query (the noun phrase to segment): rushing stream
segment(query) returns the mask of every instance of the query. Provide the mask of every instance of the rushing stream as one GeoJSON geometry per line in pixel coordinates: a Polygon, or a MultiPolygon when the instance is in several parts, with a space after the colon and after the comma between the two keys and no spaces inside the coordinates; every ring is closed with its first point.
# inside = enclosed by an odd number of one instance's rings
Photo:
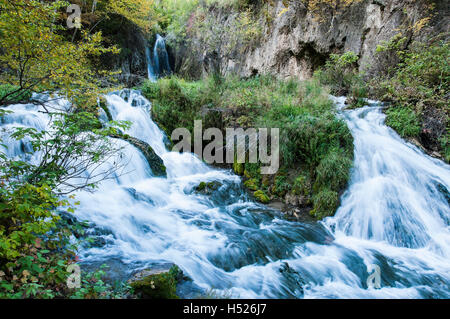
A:
{"type": "MultiPolygon", "coordinates": [[[[319,223],[285,221],[281,213],[254,202],[243,189],[240,179],[229,171],[209,167],[191,154],[170,152],[165,147],[163,133],[149,117],[151,104],[136,91],[125,90],[107,95],[108,108],[114,120],[126,120],[134,123],[126,133],[150,144],[167,166],[168,178],[154,178],[146,160],[136,148],[128,144],[125,151],[128,162],[128,173],[101,183],[96,193],[79,192],[76,199],[81,201],[75,215],[94,224],[102,244],[83,249],[81,259],[86,264],[116,261],[124,275],[136,269],[149,267],[159,261],[174,262],[191,278],[196,286],[243,298],[450,298],[450,212],[449,208],[450,174],[449,166],[424,154],[414,146],[404,141],[393,131],[383,124],[384,117],[379,106],[375,105],[341,113],[349,125],[355,140],[355,160],[350,185],[335,216],[319,223]],[[197,194],[193,188],[203,181],[220,181],[223,185],[211,195],[197,194]],[[381,289],[369,288],[366,283],[373,264],[380,267],[381,289]]],[[[7,107],[15,113],[6,116],[1,127],[24,126],[47,129],[49,119],[34,105],[15,105],[7,107]]],[[[3,143],[9,146],[4,150],[10,157],[21,156],[28,160],[37,160],[23,153],[28,149],[26,143],[9,140],[3,132],[3,143]]],[[[335,98],[337,106],[342,108],[345,98],[335,98]]]]}

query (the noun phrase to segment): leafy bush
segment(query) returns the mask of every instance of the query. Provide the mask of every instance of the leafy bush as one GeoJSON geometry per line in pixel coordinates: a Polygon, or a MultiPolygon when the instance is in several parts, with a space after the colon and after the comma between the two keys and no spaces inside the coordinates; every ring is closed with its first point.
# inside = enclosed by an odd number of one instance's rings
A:
{"type": "Polygon", "coordinates": [[[324,67],[317,71],[315,75],[319,80],[321,84],[329,86],[332,94],[339,95],[345,95],[349,92],[351,87],[358,72],[356,66],[357,66],[358,56],[354,52],[350,51],[340,55],[336,54],[331,54],[329,59],[326,63],[324,67]]]}
{"type": "MultiPolygon", "coordinates": [[[[79,179],[80,183],[72,181],[72,177],[81,177],[87,170],[100,164],[108,157],[118,153],[118,149],[109,144],[107,136],[118,128],[126,128],[125,123],[111,122],[107,128],[101,128],[101,123],[94,115],[82,112],[71,114],[52,114],[54,118],[51,129],[52,133],[21,127],[12,129],[10,136],[18,140],[27,141],[31,145],[33,152],[41,151],[38,163],[30,163],[8,158],[0,152],[0,298],[50,298],[71,296],[74,292],[67,289],[66,282],[69,274],[66,269],[68,265],[77,261],[76,253],[77,245],[70,241],[71,228],[62,222],[57,210],[74,212],[74,207],[69,204],[69,199],[59,199],[59,195],[68,194],[75,190],[94,187],[98,181],[109,176],[101,174],[93,178],[79,179]]],[[[89,283],[85,283],[85,288],[90,290],[89,283]]],[[[7,116],[7,112],[1,112],[0,116],[7,116]]],[[[91,287],[99,291],[99,287],[91,287]]],[[[70,200],[75,198],[70,194],[70,200]]]]}

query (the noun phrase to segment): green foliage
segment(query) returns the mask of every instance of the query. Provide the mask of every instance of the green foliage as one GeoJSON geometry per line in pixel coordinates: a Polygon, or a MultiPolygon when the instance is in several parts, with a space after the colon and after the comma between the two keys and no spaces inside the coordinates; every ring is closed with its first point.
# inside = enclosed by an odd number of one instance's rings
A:
{"type": "Polygon", "coordinates": [[[299,175],[295,180],[293,184],[292,190],[294,195],[299,195],[308,196],[311,192],[311,185],[310,178],[304,171],[303,174],[299,175]]]}
{"type": "MultiPolygon", "coordinates": [[[[95,115],[85,112],[64,114],[53,113],[52,129],[48,131],[39,131],[33,128],[16,127],[10,136],[18,140],[28,139],[34,152],[41,152],[40,162],[36,164],[6,160],[0,167],[3,171],[3,177],[11,187],[27,183],[38,186],[47,185],[55,192],[59,194],[64,194],[83,188],[92,188],[100,180],[88,177],[84,179],[80,177],[90,168],[98,165],[108,158],[121,151],[113,145],[108,137],[112,134],[116,134],[118,129],[123,129],[129,126],[127,122],[112,122],[107,126],[103,128],[101,123],[95,115]],[[75,176],[81,179],[77,182],[70,182],[75,176]],[[75,159],[82,164],[75,163],[75,159]]],[[[108,174],[100,174],[101,178],[105,178],[108,174]]]]}
{"type": "Polygon", "coordinates": [[[148,98],[154,101],[152,112],[154,118],[167,132],[170,137],[172,131],[179,127],[184,127],[188,129],[192,132],[193,130],[194,120],[200,118],[198,112],[205,99],[202,93],[203,89],[203,83],[188,82],[175,77],[169,78],[161,79],[156,83],[146,82],[142,88],[143,94],[148,98]]]}
{"type": "Polygon", "coordinates": [[[2,84],[4,85],[0,85],[0,101],[5,101],[5,103],[10,104],[15,103],[26,102],[30,100],[32,95],[32,93],[28,90],[21,90],[20,87],[7,84],[2,84]]]}
{"type": "Polygon", "coordinates": [[[403,137],[418,137],[422,128],[431,133],[432,143],[447,159],[448,147],[446,140],[448,133],[448,94],[450,87],[450,46],[445,33],[424,43],[415,42],[411,44],[409,48],[405,49],[404,43],[406,39],[399,34],[378,47],[378,54],[388,54],[396,57],[394,67],[391,67],[389,72],[383,74],[372,81],[371,85],[374,89],[374,95],[379,99],[392,102],[392,106],[386,110],[386,124],[392,127],[403,137]],[[426,125],[421,121],[431,114],[435,114],[435,120],[433,125],[426,125]]]}
{"type": "Polygon", "coordinates": [[[338,193],[325,188],[318,193],[313,196],[314,209],[312,210],[310,214],[318,219],[322,219],[329,216],[332,216],[338,207],[339,205],[339,200],[338,193]]]}
{"type": "MultiPolygon", "coordinates": [[[[442,40],[438,37],[429,43],[414,43],[409,50],[402,50],[397,45],[392,48],[400,58],[400,62],[396,66],[391,77],[383,77],[376,79],[375,83],[378,89],[377,94],[385,100],[390,100],[414,109],[419,101],[426,101],[426,103],[442,109],[448,106],[445,96],[450,87],[450,66],[449,62],[450,56],[450,47],[448,41],[442,40]]],[[[379,48],[380,53],[384,51],[379,48]]],[[[387,45],[388,48],[392,47],[387,45]]]]}
{"type": "Polygon", "coordinates": [[[419,118],[414,111],[406,107],[397,107],[395,108],[389,108],[386,112],[386,124],[391,127],[395,130],[403,137],[416,137],[419,135],[421,127],[419,118]]]}
{"type": "MultiPolygon", "coordinates": [[[[87,178],[78,183],[71,181],[73,177],[82,177],[87,170],[100,164],[108,157],[120,151],[110,144],[107,136],[119,128],[127,128],[127,123],[112,122],[104,129],[96,117],[88,112],[63,114],[52,113],[53,120],[49,132],[20,127],[11,129],[10,136],[18,140],[27,141],[32,147],[32,152],[40,152],[39,161],[34,164],[15,159],[10,159],[0,152],[0,248],[0,297],[9,298],[51,298],[69,296],[73,293],[67,289],[66,282],[68,275],[66,267],[76,260],[76,252],[77,246],[70,241],[72,229],[63,223],[57,211],[62,210],[74,213],[74,207],[69,204],[69,199],[75,199],[71,194],[68,199],[60,199],[58,195],[67,194],[78,189],[94,187],[97,182],[108,176],[100,174],[95,179],[87,178]]],[[[7,116],[6,112],[2,112],[1,116],[7,116]]],[[[92,289],[100,289],[94,285],[92,289]]]]}
{"type": "Polygon", "coordinates": [[[126,283],[121,283],[115,287],[105,281],[104,278],[106,276],[106,272],[107,266],[103,265],[100,269],[94,272],[81,272],[81,287],[69,292],[70,299],[122,299],[128,296],[133,293],[133,288],[126,283]]]}
{"type": "Polygon", "coordinates": [[[352,165],[351,157],[339,148],[331,148],[327,154],[320,162],[316,169],[316,180],[313,188],[319,189],[327,187],[332,190],[339,191],[345,187],[348,180],[350,176],[350,169],[352,165]]]}
{"type": "Polygon", "coordinates": [[[315,76],[321,84],[329,87],[333,95],[348,95],[350,103],[352,107],[359,107],[365,105],[365,99],[368,94],[365,82],[363,80],[362,76],[358,71],[357,64],[359,57],[351,50],[340,55],[338,54],[331,54],[330,58],[322,68],[315,72],[315,76]]]}
{"type": "Polygon", "coordinates": [[[283,197],[291,190],[292,186],[288,181],[287,175],[280,173],[275,177],[274,189],[274,193],[280,197],[282,198],[283,197]]]}
{"type": "MultiPolygon", "coordinates": [[[[94,58],[106,53],[118,53],[117,48],[113,47],[107,48],[103,46],[101,33],[90,34],[87,30],[80,33],[80,38],[76,41],[69,41],[67,31],[61,21],[61,13],[68,5],[66,1],[0,0],[0,67],[2,71],[0,75],[0,83],[10,84],[18,87],[17,94],[26,94],[30,91],[39,92],[49,91],[53,92],[57,90],[76,105],[80,106],[95,101],[99,90],[100,76],[108,78],[110,74],[93,68],[92,62],[94,58]]],[[[0,105],[7,103],[7,95],[0,99],[0,105]]]]}

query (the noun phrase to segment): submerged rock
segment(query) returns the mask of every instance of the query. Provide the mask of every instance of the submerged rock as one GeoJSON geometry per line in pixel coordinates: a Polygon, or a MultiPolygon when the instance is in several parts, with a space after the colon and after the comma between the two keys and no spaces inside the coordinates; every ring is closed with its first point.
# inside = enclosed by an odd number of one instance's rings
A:
{"type": "Polygon", "coordinates": [[[223,184],[217,181],[212,181],[214,182],[202,182],[196,187],[194,189],[197,193],[201,193],[206,195],[210,195],[213,191],[216,191],[219,187],[223,186],[221,185],[223,184]]]}

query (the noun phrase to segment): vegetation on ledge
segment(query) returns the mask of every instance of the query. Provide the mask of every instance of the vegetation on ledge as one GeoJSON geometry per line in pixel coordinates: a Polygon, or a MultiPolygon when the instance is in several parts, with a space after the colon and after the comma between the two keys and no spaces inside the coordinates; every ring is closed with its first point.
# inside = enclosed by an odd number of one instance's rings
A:
{"type": "Polygon", "coordinates": [[[200,81],[191,82],[175,77],[161,79],[157,83],[147,82],[142,87],[143,94],[153,102],[152,112],[154,120],[170,135],[173,130],[179,127],[184,127],[193,132],[194,120],[202,120],[204,129],[216,127],[225,132],[226,127],[257,128],[280,128],[280,170],[275,175],[261,175],[261,163],[234,163],[231,168],[238,174],[243,176],[246,186],[259,201],[266,203],[272,200],[282,200],[291,205],[307,209],[316,217],[320,219],[334,214],[339,202],[339,195],[346,186],[349,176],[353,153],[353,139],[349,130],[344,122],[336,117],[336,112],[327,92],[314,80],[303,82],[278,80],[270,76],[258,76],[248,79],[240,79],[236,77],[225,78],[215,75],[200,81]]]}
{"type": "Polygon", "coordinates": [[[446,162],[450,163],[449,119],[450,59],[450,50],[448,35],[443,34],[425,43],[415,42],[405,49],[406,38],[400,33],[388,41],[379,44],[376,55],[384,69],[378,76],[369,79],[358,71],[357,66],[358,57],[352,51],[337,55],[332,55],[329,61],[315,74],[322,85],[328,86],[334,95],[347,95],[350,108],[365,106],[368,97],[388,103],[386,110],[386,124],[394,129],[403,138],[413,139],[430,153],[443,158],[446,162]]]}

